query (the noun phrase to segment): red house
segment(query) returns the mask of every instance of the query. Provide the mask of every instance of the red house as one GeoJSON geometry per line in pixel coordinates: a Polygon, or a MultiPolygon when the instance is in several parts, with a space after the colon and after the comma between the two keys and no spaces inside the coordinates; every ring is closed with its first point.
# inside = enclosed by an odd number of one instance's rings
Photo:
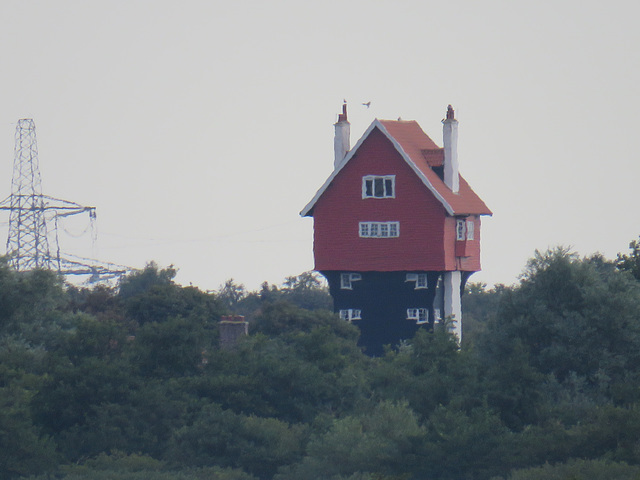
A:
{"type": "Polygon", "coordinates": [[[379,354],[385,344],[395,344],[411,336],[420,325],[431,326],[443,316],[453,318],[456,334],[461,337],[460,295],[469,276],[480,269],[480,217],[492,213],[458,172],[457,147],[457,121],[450,105],[444,121],[444,147],[440,148],[427,136],[416,121],[374,120],[353,149],[349,150],[349,124],[345,105],[336,125],[334,171],[300,215],[314,217],[314,246],[315,268],[327,278],[336,310],[344,319],[357,322],[361,330],[361,342],[371,354],[379,354]]]}

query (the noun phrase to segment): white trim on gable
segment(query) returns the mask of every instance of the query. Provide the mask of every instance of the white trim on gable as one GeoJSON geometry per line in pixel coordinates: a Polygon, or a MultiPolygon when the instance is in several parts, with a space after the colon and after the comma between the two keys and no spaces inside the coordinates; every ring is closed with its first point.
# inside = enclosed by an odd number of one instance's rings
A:
{"type": "Polygon", "coordinates": [[[361,145],[371,133],[374,128],[378,128],[391,142],[401,156],[421,180],[422,182],[441,203],[449,215],[454,215],[454,210],[435,188],[428,179],[415,164],[397,141],[388,131],[378,119],[375,119],[355,145],[347,154],[341,163],[334,170],[322,186],[316,193],[312,200],[306,205],[300,213],[301,216],[307,216],[321,196],[333,180],[354,155],[361,145]]]}

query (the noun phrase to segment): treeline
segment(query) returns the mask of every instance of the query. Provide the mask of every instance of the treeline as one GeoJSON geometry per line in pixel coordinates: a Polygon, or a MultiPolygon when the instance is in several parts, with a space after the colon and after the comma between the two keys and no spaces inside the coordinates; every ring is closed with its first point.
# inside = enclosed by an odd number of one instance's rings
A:
{"type": "Polygon", "coordinates": [[[637,248],[611,262],[597,255],[582,259],[562,248],[534,255],[516,286],[490,288],[473,283],[464,298],[467,320],[461,349],[444,328],[419,332],[416,337],[389,349],[382,358],[367,357],[357,346],[358,329],[329,311],[331,301],[326,290],[311,272],[287,279],[282,286],[264,285],[259,292],[249,292],[231,280],[214,293],[175,284],[175,270],[150,266],[123,279],[118,287],[75,288],[45,270],[18,274],[0,262],[0,479],[127,480],[262,480],[557,479],[630,479],[640,477],[640,290],[637,248]],[[221,314],[242,313],[250,320],[250,334],[231,350],[219,349],[217,323],[221,314]]]}

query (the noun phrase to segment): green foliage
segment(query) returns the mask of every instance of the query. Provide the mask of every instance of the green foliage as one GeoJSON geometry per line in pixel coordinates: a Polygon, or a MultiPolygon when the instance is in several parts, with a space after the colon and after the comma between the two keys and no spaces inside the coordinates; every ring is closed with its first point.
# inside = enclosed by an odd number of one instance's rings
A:
{"type": "Polygon", "coordinates": [[[354,328],[327,312],[320,311],[310,312],[283,303],[267,306],[264,316],[256,321],[256,332],[276,331],[275,324],[281,327],[279,335],[268,336],[263,333],[254,333],[233,351],[212,351],[202,377],[191,380],[197,394],[236,412],[251,413],[260,416],[271,416],[290,423],[309,422],[320,413],[334,414],[348,410],[363,398],[367,389],[363,364],[368,361],[357,346],[357,333],[354,328]]]}
{"type": "MultiPolygon", "coordinates": [[[[604,460],[586,460],[578,459],[555,465],[545,464],[542,466],[529,468],[515,471],[506,478],[506,480],[635,480],[640,478],[640,466],[635,465],[631,466],[624,463],[609,462],[604,460]]],[[[497,478],[493,480],[503,480],[497,478]]]]}
{"type": "Polygon", "coordinates": [[[159,270],[155,263],[150,263],[141,271],[135,272],[125,277],[120,281],[118,296],[119,300],[123,302],[126,313],[129,318],[142,325],[148,322],[162,322],[175,317],[196,317],[208,322],[218,318],[223,310],[213,295],[203,292],[194,287],[181,287],[173,282],[177,270],[171,267],[159,270]]]}
{"type": "MultiPolygon", "coordinates": [[[[191,468],[173,471],[166,466],[166,462],[159,461],[151,457],[137,454],[128,455],[117,451],[108,455],[104,453],[81,464],[62,466],[56,477],[62,480],[197,480],[254,480],[256,478],[239,470],[218,467],[204,468],[191,468]]],[[[50,475],[30,477],[24,480],[50,480],[50,475]]]]}
{"type": "Polygon", "coordinates": [[[640,280],[640,241],[633,240],[629,244],[630,254],[624,254],[618,253],[615,265],[619,270],[629,272],[636,280],[640,280]]]}
{"type": "MultiPolygon", "coordinates": [[[[28,407],[28,403],[31,392],[17,385],[15,381],[6,386],[0,387],[0,477],[4,479],[10,479],[17,476],[43,472],[55,466],[57,461],[54,444],[49,438],[41,435],[38,429],[33,423],[28,407]]],[[[1,378],[3,384],[7,383],[5,378],[1,378]]]]}
{"type": "Polygon", "coordinates": [[[464,312],[463,331],[462,338],[465,345],[474,343],[477,337],[485,330],[487,325],[494,317],[501,298],[506,289],[505,285],[497,285],[487,290],[486,284],[475,282],[466,285],[464,294],[462,297],[462,311],[464,312]]]}
{"type": "Polygon", "coordinates": [[[495,317],[478,343],[478,355],[486,367],[486,380],[493,385],[489,403],[500,410],[504,419],[513,426],[536,422],[545,377],[569,387],[583,379],[583,391],[593,399],[604,397],[618,404],[632,403],[639,400],[638,380],[640,373],[640,285],[628,276],[617,271],[613,264],[598,256],[582,259],[562,248],[537,254],[529,263],[519,286],[505,292],[495,317]],[[499,369],[491,365],[502,365],[499,369]]]}
{"type": "Polygon", "coordinates": [[[261,308],[273,303],[286,302],[303,309],[312,310],[332,310],[333,302],[327,287],[323,282],[318,274],[310,271],[296,276],[287,277],[281,287],[263,282],[260,292],[247,292],[245,286],[237,283],[231,278],[218,288],[217,297],[228,309],[234,313],[244,315],[251,319],[260,313],[261,308]]]}
{"type": "Polygon", "coordinates": [[[308,272],[288,279],[279,287],[265,284],[260,292],[249,292],[231,280],[216,294],[174,284],[175,269],[160,270],[154,263],[124,279],[118,289],[65,287],[51,272],[16,273],[0,262],[0,478],[132,480],[247,480],[254,479],[409,480],[416,477],[440,480],[507,478],[635,478],[640,458],[640,284],[623,268],[598,256],[580,258],[563,248],[534,255],[517,286],[487,288],[481,284],[468,284],[464,309],[473,326],[460,347],[445,328],[424,331],[378,359],[365,356],[357,346],[358,329],[326,309],[328,294],[317,276],[308,272]],[[218,349],[217,320],[228,311],[247,312],[251,331],[233,350],[218,349]]]}
{"type": "Polygon", "coordinates": [[[335,420],[327,432],[317,435],[308,443],[306,455],[300,463],[282,471],[275,478],[279,480],[298,479],[329,479],[348,478],[363,473],[377,476],[400,475],[410,470],[417,460],[416,453],[420,437],[425,433],[418,423],[417,417],[405,403],[397,404],[389,402],[381,402],[371,411],[335,420]]]}
{"type": "Polygon", "coordinates": [[[307,434],[307,428],[303,425],[290,425],[272,418],[263,418],[238,414],[223,409],[213,403],[202,410],[192,425],[181,428],[175,432],[168,456],[175,464],[197,466],[217,466],[240,468],[260,478],[272,478],[278,467],[295,462],[301,457],[307,434]]]}
{"type": "Polygon", "coordinates": [[[236,308],[241,301],[247,297],[247,292],[244,285],[236,283],[233,278],[227,280],[224,284],[220,286],[217,293],[217,297],[222,303],[225,306],[232,311],[236,311],[236,308]]]}

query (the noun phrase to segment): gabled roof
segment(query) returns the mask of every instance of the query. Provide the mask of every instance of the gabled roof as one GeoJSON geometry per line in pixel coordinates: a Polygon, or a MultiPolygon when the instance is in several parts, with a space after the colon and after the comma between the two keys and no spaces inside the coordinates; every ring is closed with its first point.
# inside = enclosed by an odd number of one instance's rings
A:
{"type": "Polygon", "coordinates": [[[491,215],[492,213],[485,204],[471,188],[465,180],[460,176],[459,193],[454,193],[446,186],[444,182],[432,168],[442,166],[444,157],[444,150],[436,145],[422,129],[416,121],[403,121],[381,120],[375,119],[354,147],[347,154],[341,163],[332,173],[310,202],[305,207],[300,214],[304,216],[312,215],[313,208],[318,200],[333,180],[350,160],[373,130],[377,128],[389,139],[401,156],[422,182],[441,203],[449,215],[491,215]]]}

